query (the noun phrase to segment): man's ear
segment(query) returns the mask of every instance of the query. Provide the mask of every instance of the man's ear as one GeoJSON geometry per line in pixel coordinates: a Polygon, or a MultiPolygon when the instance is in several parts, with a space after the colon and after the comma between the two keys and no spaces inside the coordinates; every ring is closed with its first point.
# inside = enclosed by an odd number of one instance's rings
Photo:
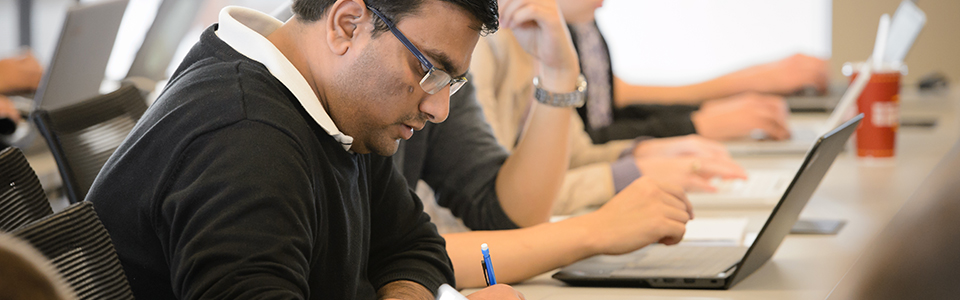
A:
{"type": "Polygon", "coordinates": [[[367,13],[366,7],[363,0],[338,0],[329,9],[329,17],[325,20],[327,29],[326,36],[328,44],[332,52],[338,55],[343,55],[356,41],[357,37],[364,25],[371,24],[370,18],[371,14],[367,13]]]}

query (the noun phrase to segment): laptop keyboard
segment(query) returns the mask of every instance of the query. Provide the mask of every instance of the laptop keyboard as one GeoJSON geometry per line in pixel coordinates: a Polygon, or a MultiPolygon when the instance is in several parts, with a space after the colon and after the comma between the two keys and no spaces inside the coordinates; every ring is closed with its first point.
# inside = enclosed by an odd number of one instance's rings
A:
{"type": "Polygon", "coordinates": [[[611,277],[663,277],[672,278],[723,277],[718,275],[740,261],[748,249],[747,247],[712,247],[652,245],[640,251],[628,254],[635,259],[625,264],[624,268],[611,272],[611,277]]]}

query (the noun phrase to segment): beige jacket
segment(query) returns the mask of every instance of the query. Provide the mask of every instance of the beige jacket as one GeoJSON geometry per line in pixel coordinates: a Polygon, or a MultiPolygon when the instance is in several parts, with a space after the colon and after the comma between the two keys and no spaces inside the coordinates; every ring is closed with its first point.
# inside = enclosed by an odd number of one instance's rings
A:
{"type": "MultiPolygon", "coordinates": [[[[510,30],[501,28],[497,33],[480,39],[473,55],[471,66],[472,82],[476,88],[478,99],[499,143],[511,151],[515,147],[533,99],[534,58],[521,47],[510,30]]],[[[614,196],[614,187],[610,164],[618,158],[622,152],[633,145],[633,141],[616,141],[602,145],[594,145],[585,131],[581,119],[576,113],[572,113],[573,119],[569,128],[571,153],[570,168],[567,173],[558,199],[555,203],[553,214],[558,215],[571,214],[585,207],[601,205],[614,196]]]]}

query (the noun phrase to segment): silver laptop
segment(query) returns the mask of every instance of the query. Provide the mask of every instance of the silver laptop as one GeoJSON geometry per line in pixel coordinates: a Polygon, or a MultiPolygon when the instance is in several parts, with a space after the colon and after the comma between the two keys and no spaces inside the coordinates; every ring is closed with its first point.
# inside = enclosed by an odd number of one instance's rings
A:
{"type": "Polygon", "coordinates": [[[188,0],[163,0],[157,11],[157,14],[151,26],[145,35],[143,43],[138,50],[124,81],[130,81],[141,90],[147,92],[153,91],[159,83],[167,79],[166,72],[183,38],[191,28],[192,24],[189,20],[193,20],[199,12],[204,1],[188,0]]]}
{"type": "MultiPolygon", "coordinates": [[[[37,91],[32,99],[22,98],[12,98],[19,109],[29,113],[37,109],[51,110],[70,105],[98,95],[105,75],[105,71],[128,0],[113,0],[87,4],[81,4],[68,9],[53,57],[41,80],[37,91]]],[[[35,138],[38,134],[29,120],[25,119],[16,124],[13,133],[6,135],[0,135],[0,142],[21,148],[28,156],[34,154],[48,151],[46,144],[35,138]]]]}
{"type": "Polygon", "coordinates": [[[128,0],[111,0],[74,6],[68,10],[54,55],[41,81],[34,99],[34,109],[39,108],[50,110],[67,106],[98,95],[105,73],[106,68],[128,0]]]}
{"type": "Polygon", "coordinates": [[[798,219],[799,215],[848,139],[863,118],[862,114],[826,133],[812,146],[798,172],[773,210],[753,243],[750,247],[710,246],[691,246],[687,245],[667,246],[659,244],[649,246],[628,254],[617,256],[600,255],[575,263],[560,270],[552,276],[571,285],[584,286],[610,286],[705,289],[728,289],[748,276],[769,260],[798,219]]]}

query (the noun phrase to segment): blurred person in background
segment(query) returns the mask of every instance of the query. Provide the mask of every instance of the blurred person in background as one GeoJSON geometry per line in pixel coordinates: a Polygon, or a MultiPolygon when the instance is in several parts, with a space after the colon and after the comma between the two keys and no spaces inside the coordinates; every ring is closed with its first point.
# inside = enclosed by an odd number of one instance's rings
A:
{"type": "Polygon", "coordinates": [[[0,59],[0,118],[7,118],[19,123],[21,119],[20,112],[16,109],[11,101],[5,96],[35,92],[38,87],[42,76],[43,70],[34,56],[27,50],[22,54],[11,58],[0,59]]]}
{"type": "Polygon", "coordinates": [[[594,12],[603,5],[603,0],[557,0],[568,23],[581,61],[581,67],[591,88],[586,105],[578,110],[587,130],[595,143],[634,138],[638,136],[671,136],[695,133],[716,140],[729,140],[747,137],[759,129],[769,138],[778,140],[790,138],[786,120],[789,112],[783,99],[778,94],[785,94],[811,86],[824,91],[826,83],[826,61],[802,55],[792,56],[780,61],[757,66],[723,76],[704,83],[681,87],[655,87],[630,85],[614,75],[607,45],[595,22],[594,12]],[[673,105],[678,103],[699,105],[673,105]]]}

